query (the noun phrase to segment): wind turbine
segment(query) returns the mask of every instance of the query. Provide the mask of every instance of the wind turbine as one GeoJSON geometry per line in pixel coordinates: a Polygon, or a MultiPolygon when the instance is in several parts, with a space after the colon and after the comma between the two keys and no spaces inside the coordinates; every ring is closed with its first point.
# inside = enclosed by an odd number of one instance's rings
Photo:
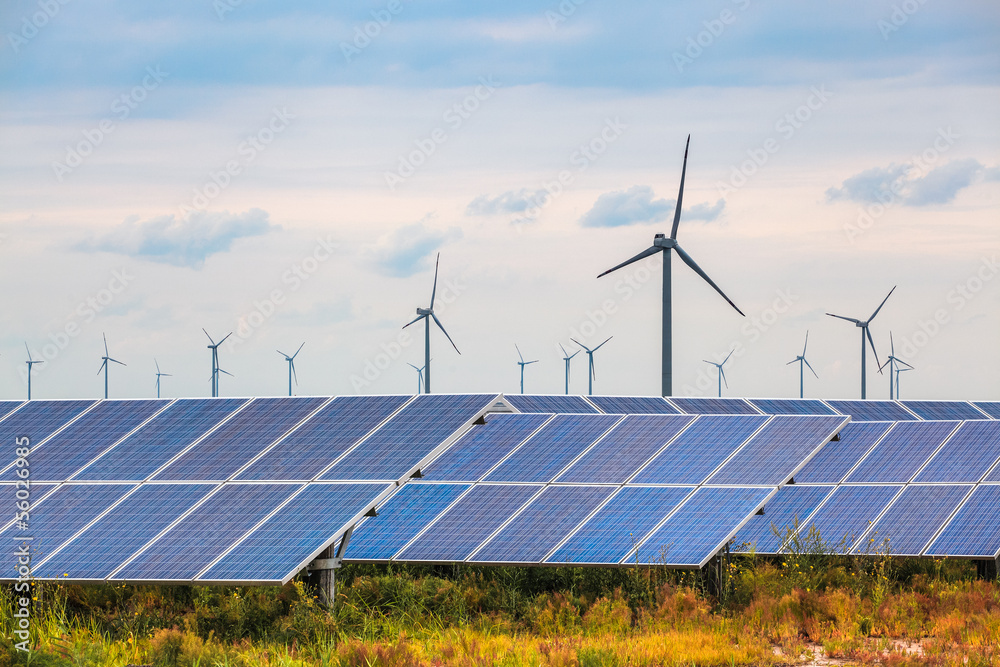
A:
{"type": "Polygon", "coordinates": [[[102,358],[102,364],[98,372],[99,375],[103,369],[105,375],[104,382],[105,385],[104,398],[108,400],[109,394],[108,375],[109,361],[125,366],[128,365],[115,359],[110,358],[106,338],[106,334],[102,334],[104,338],[105,354],[102,358]]]}
{"type": "Polygon", "coordinates": [[[520,368],[520,393],[523,394],[524,392],[524,372],[525,366],[538,362],[540,360],[525,361],[519,349],[515,343],[515,347],[518,353],[520,360],[521,361],[517,362],[520,368]]]}
{"type": "Polygon", "coordinates": [[[690,136],[688,135],[684,156],[680,184],[670,236],[656,234],[651,247],[628,260],[600,274],[598,278],[611,273],[632,263],[661,252],[663,253],[662,327],[662,344],[661,394],[668,397],[672,392],[672,306],[671,283],[671,250],[675,251],[682,261],[698,274],[722,296],[741,316],[745,315],[679,245],[677,241],[678,228],[682,209],[682,202],[690,136]]]}
{"type": "MultiPolygon", "coordinates": [[[[874,319],[896,287],[895,285],[890,291],[883,301],[867,320],[863,321],[830,313],[826,313],[827,315],[854,323],[856,327],[861,328],[861,398],[866,399],[866,348],[865,343],[866,337],[870,345],[878,365],[878,359],[873,340],[869,330],[869,324],[874,319]]],[[[879,371],[881,374],[881,365],[879,371]]]]}
{"type": "Polygon", "coordinates": [[[900,359],[894,355],[894,344],[891,330],[890,333],[890,340],[891,352],[886,362],[879,368],[880,372],[886,365],[890,365],[890,400],[894,399],[893,382],[893,374],[895,371],[896,388],[895,397],[898,401],[898,373],[902,370],[912,370],[915,368],[908,363],[900,359]],[[901,364],[908,368],[902,369],[897,368],[901,364]]]}
{"type": "Polygon", "coordinates": [[[417,372],[418,380],[418,394],[423,393],[423,376],[424,368],[418,367],[411,363],[407,363],[417,372]]]}
{"type": "Polygon", "coordinates": [[[562,352],[565,363],[565,393],[568,395],[570,375],[570,371],[571,359],[577,355],[581,351],[578,350],[569,356],[560,342],[559,346],[562,352]]]}
{"type": "Polygon", "coordinates": [[[729,360],[735,350],[735,347],[720,364],[707,360],[703,360],[704,362],[717,367],[719,373],[718,384],[718,395],[721,399],[721,393],[722,385],[724,381],[728,390],[728,381],[726,380],[723,368],[724,364],[729,360]]]}
{"type": "Polygon", "coordinates": [[[430,335],[430,323],[432,319],[445,335],[458,353],[461,354],[457,347],[452,340],[435,314],[433,309],[436,291],[440,254],[438,253],[435,265],[435,272],[431,298],[429,307],[425,309],[419,307],[416,309],[417,317],[413,320],[402,327],[404,329],[424,318],[425,322],[425,354],[424,377],[424,391],[431,394],[430,335]]]}
{"type": "Polygon", "coordinates": [[[802,354],[786,364],[786,365],[790,365],[799,361],[800,369],[800,398],[804,398],[804,370],[803,366],[808,366],[818,380],[818,376],[805,357],[809,332],[807,331],[805,339],[805,342],[802,354]]]}
{"type": "Polygon", "coordinates": [[[29,349],[25,341],[25,345],[28,356],[28,360],[25,362],[28,366],[27,381],[28,400],[31,400],[31,375],[33,364],[44,363],[44,360],[33,360],[29,349]]]}
{"type": "Polygon", "coordinates": [[[596,351],[614,337],[610,335],[610,337],[592,349],[584,345],[571,337],[571,340],[582,348],[588,354],[589,370],[588,391],[588,395],[592,395],[593,391],[593,381],[596,377],[593,356],[596,351]]]}
{"type": "Polygon", "coordinates": [[[292,396],[292,387],[293,375],[297,386],[297,375],[294,368],[294,359],[301,350],[304,345],[304,341],[294,354],[289,356],[279,350],[275,350],[283,356],[288,363],[289,367],[289,396],[292,396]]]}
{"type": "Polygon", "coordinates": [[[232,333],[232,331],[217,343],[214,341],[203,327],[203,331],[211,343],[208,347],[212,352],[212,374],[211,378],[212,384],[212,397],[217,397],[219,392],[219,373],[224,373],[232,377],[232,374],[222,369],[219,365],[218,348],[232,333]]]}
{"type": "Polygon", "coordinates": [[[162,373],[159,368],[157,360],[154,357],[154,363],[156,367],[156,382],[157,398],[160,399],[160,378],[164,376],[168,377],[173,376],[170,374],[162,373]]]}

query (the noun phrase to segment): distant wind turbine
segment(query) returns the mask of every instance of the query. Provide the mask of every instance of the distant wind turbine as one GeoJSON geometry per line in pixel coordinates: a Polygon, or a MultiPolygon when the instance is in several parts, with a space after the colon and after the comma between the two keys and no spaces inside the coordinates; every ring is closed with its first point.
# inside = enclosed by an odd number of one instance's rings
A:
{"type": "Polygon", "coordinates": [[[559,346],[562,352],[565,365],[565,392],[568,396],[569,391],[570,371],[571,359],[577,355],[582,350],[578,350],[571,355],[567,356],[567,352],[560,342],[559,346]]]}
{"type": "Polygon", "coordinates": [[[524,392],[524,372],[525,366],[538,362],[540,360],[525,361],[519,349],[515,343],[515,347],[518,353],[520,360],[521,361],[517,362],[520,368],[520,393],[523,394],[524,392]]]}
{"type": "Polygon", "coordinates": [[[856,327],[861,328],[861,398],[866,399],[866,348],[865,343],[866,337],[869,342],[877,363],[879,363],[873,340],[869,330],[869,324],[874,319],[896,287],[894,286],[889,293],[868,319],[864,321],[830,313],[826,313],[827,315],[854,323],[856,327]]]}
{"type": "Polygon", "coordinates": [[[301,350],[304,345],[304,341],[293,355],[289,356],[279,350],[275,350],[282,355],[288,364],[289,368],[289,391],[288,395],[292,397],[292,382],[294,376],[295,383],[297,386],[297,375],[294,366],[294,359],[301,350]]]}
{"type": "Polygon", "coordinates": [[[894,399],[898,399],[898,373],[902,370],[911,370],[915,369],[912,365],[900,359],[894,355],[894,343],[891,330],[890,333],[890,354],[886,362],[880,367],[880,371],[887,365],[891,366],[889,375],[890,383],[890,400],[894,399]],[[893,382],[894,378],[894,372],[896,381],[895,392],[894,398],[894,388],[893,382]],[[900,370],[899,365],[908,367],[900,370]]]}
{"type": "Polygon", "coordinates": [[[719,375],[718,380],[718,395],[721,399],[721,388],[724,381],[728,390],[728,382],[725,377],[723,366],[730,358],[735,350],[735,347],[720,364],[707,360],[703,360],[704,362],[717,367],[719,375]]]}
{"type": "Polygon", "coordinates": [[[899,391],[899,373],[907,371],[916,370],[910,366],[909,368],[897,368],[895,372],[896,376],[895,392],[896,394],[895,399],[899,400],[900,396],[899,391]]]}
{"type": "Polygon", "coordinates": [[[402,327],[404,329],[421,320],[425,320],[425,353],[424,376],[424,391],[431,394],[430,333],[431,328],[430,323],[432,319],[445,335],[458,353],[461,354],[457,347],[435,314],[433,310],[436,291],[440,254],[438,253],[435,265],[435,272],[431,298],[429,307],[425,309],[419,307],[416,309],[417,317],[402,327]]]}
{"type": "Polygon", "coordinates": [[[424,368],[418,367],[411,363],[407,363],[417,372],[418,382],[418,394],[423,393],[423,376],[424,368]]]}
{"type": "Polygon", "coordinates": [[[218,397],[219,393],[219,374],[224,373],[232,377],[232,374],[222,369],[219,364],[218,348],[228,337],[232,335],[232,331],[217,343],[214,341],[203,327],[203,331],[211,343],[208,347],[212,352],[212,374],[211,378],[212,384],[212,397],[218,397]]]}
{"type": "Polygon", "coordinates": [[[99,375],[103,370],[104,374],[104,398],[108,400],[109,394],[109,389],[108,374],[109,362],[113,362],[124,366],[128,365],[110,357],[106,338],[106,334],[102,334],[104,338],[105,354],[102,358],[102,364],[98,372],[99,375]]]}
{"type": "Polygon", "coordinates": [[[27,381],[27,396],[28,400],[31,400],[31,375],[33,364],[45,363],[43,360],[33,360],[29,349],[25,341],[25,345],[28,356],[28,360],[25,362],[28,366],[27,381]]]}
{"type": "Polygon", "coordinates": [[[571,340],[582,348],[587,353],[588,357],[589,374],[588,375],[588,395],[593,395],[593,381],[596,376],[593,356],[596,351],[614,337],[610,335],[610,337],[592,349],[584,345],[575,339],[571,338],[571,340]]]}
{"type": "Polygon", "coordinates": [[[165,376],[169,377],[173,376],[170,374],[162,373],[158,365],[158,361],[154,358],[154,363],[156,367],[156,384],[157,398],[160,399],[160,378],[165,376]]]}
{"type": "Polygon", "coordinates": [[[786,364],[789,365],[798,362],[800,366],[800,398],[804,398],[804,370],[803,366],[808,366],[818,380],[818,376],[805,357],[808,340],[809,332],[807,331],[805,339],[805,342],[802,354],[786,364]]]}
{"type": "Polygon", "coordinates": [[[682,209],[682,202],[690,136],[688,135],[684,156],[680,184],[670,236],[656,234],[651,247],[628,260],[600,274],[598,278],[611,273],[632,263],[661,252],[663,253],[662,330],[662,342],[661,394],[668,397],[672,392],[672,306],[671,283],[671,250],[675,251],[682,261],[698,274],[710,285],[740,314],[745,315],[680,246],[677,241],[678,228],[682,209]]]}

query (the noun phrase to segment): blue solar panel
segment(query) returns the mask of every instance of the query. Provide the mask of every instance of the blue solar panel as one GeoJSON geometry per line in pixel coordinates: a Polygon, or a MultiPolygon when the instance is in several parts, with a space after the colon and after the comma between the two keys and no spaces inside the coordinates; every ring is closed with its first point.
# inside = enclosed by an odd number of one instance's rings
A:
{"type": "Polygon", "coordinates": [[[194,481],[199,480],[226,480],[329,399],[320,397],[255,399],[244,409],[156,475],[155,479],[162,480],[194,481]]]}
{"type": "Polygon", "coordinates": [[[696,418],[691,415],[633,415],[627,417],[559,477],[556,481],[574,483],[624,483],[647,461],[696,418]]]}
{"type": "Polygon", "coordinates": [[[622,418],[617,415],[557,415],[486,477],[485,481],[510,482],[548,482],[576,457],[622,418]]]}
{"type": "Polygon", "coordinates": [[[503,458],[552,417],[544,414],[490,414],[485,417],[486,424],[474,426],[445,452],[431,463],[423,473],[427,481],[477,481],[503,458]]]}
{"type": "Polygon", "coordinates": [[[701,416],[643,469],[631,482],[639,484],[699,484],[721,464],[768,420],[765,416],[709,416],[701,416]]]}
{"type": "Polygon", "coordinates": [[[835,411],[818,399],[748,399],[750,403],[765,414],[786,415],[834,415],[835,411]]]}
{"type": "Polygon", "coordinates": [[[708,484],[751,485],[780,485],[790,478],[808,457],[829,441],[832,436],[847,420],[842,416],[776,416],[709,480],[708,484]]]}
{"type": "Polygon", "coordinates": [[[652,530],[692,492],[694,487],[624,487],[548,558],[544,561],[549,564],[617,564],[642,541],[645,536],[652,530]]]}
{"type": "Polygon", "coordinates": [[[59,552],[36,568],[34,575],[40,579],[102,580],[145,544],[215,488],[208,484],[181,484],[177,485],[144,485],[74,539],[67,543],[59,552]]]}
{"type": "Polygon", "coordinates": [[[868,421],[904,421],[917,420],[918,418],[894,401],[882,400],[829,400],[825,402],[841,414],[850,415],[853,422],[868,421]]]}
{"type": "Polygon", "coordinates": [[[920,486],[912,485],[907,487],[854,550],[859,553],[885,553],[903,556],[918,556],[971,490],[972,486],[934,485],[920,486]]]}
{"type": "Polygon", "coordinates": [[[958,401],[909,400],[900,402],[904,407],[926,420],[977,420],[988,419],[985,415],[968,402],[958,401]]]}
{"type": "Polygon", "coordinates": [[[639,546],[636,556],[626,558],[629,562],[700,567],[718,552],[732,534],[760,508],[775,491],[771,489],[737,488],[714,488],[704,487],[699,489],[659,528],[639,546]]]}
{"type": "Polygon", "coordinates": [[[839,441],[830,441],[795,475],[795,481],[800,484],[812,484],[839,483],[844,477],[865,455],[871,448],[889,429],[893,424],[889,422],[852,422],[845,425],[839,433],[839,441]]]}
{"type": "Polygon", "coordinates": [[[538,496],[514,519],[473,555],[469,562],[496,563],[537,563],[595,509],[615,491],[615,487],[579,486],[553,486],[547,488],[538,496]]]}
{"type": "Polygon", "coordinates": [[[311,484],[301,493],[297,495],[197,579],[201,582],[250,581],[261,582],[285,582],[346,530],[348,523],[371,507],[380,495],[390,490],[394,486],[378,483],[359,483],[355,484],[311,484]]]}
{"type": "Polygon", "coordinates": [[[982,481],[987,482],[1000,482],[1000,462],[989,471],[989,472],[982,481]]]}
{"type": "Polygon", "coordinates": [[[396,556],[394,560],[426,562],[432,561],[462,562],[486,539],[534,495],[541,490],[541,486],[517,485],[478,485],[453,505],[432,524],[427,530],[396,556]]]}
{"type": "Polygon", "coordinates": [[[312,480],[343,454],[399,409],[411,397],[405,396],[340,396],[324,407],[304,424],[236,477],[240,480],[312,480]]]}
{"type": "Polygon", "coordinates": [[[10,400],[6,400],[4,401],[0,401],[0,421],[4,418],[15,409],[19,406],[22,405],[22,401],[10,400]]]}
{"type": "Polygon", "coordinates": [[[160,467],[230,415],[245,403],[245,399],[214,399],[179,399],[152,420],[73,477],[77,480],[110,481],[116,480],[139,481],[146,479],[160,467]]]}
{"type": "Polygon", "coordinates": [[[742,552],[754,552],[760,554],[776,554],[780,552],[784,542],[789,536],[787,531],[796,529],[797,525],[803,523],[835,487],[831,486],[804,486],[796,484],[781,487],[773,498],[768,501],[763,515],[754,515],[740,531],[735,535],[733,551],[742,552]]]}
{"type": "Polygon", "coordinates": [[[597,413],[596,409],[581,396],[571,395],[535,395],[514,394],[503,396],[514,408],[523,413],[570,413],[574,414],[597,413]]]}
{"type": "MultiPolygon", "coordinates": [[[[36,480],[63,481],[168,404],[168,400],[116,400],[101,402],[62,431],[31,452],[30,459],[31,479],[36,480]]],[[[14,469],[3,474],[3,479],[14,479],[14,469]]]]}
{"type": "Polygon", "coordinates": [[[1000,421],[965,421],[917,476],[914,482],[930,482],[973,483],[978,482],[1000,457],[1000,421]]]}
{"type": "Polygon", "coordinates": [[[29,437],[32,447],[36,446],[96,402],[87,400],[46,401],[36,400],[27,402],[18,410],[9,414],[0,424],[0,443],[10,443],[9,449],[2,454],[8,465],[14,461],[14,439],[25,436],[29,437]]]}
{"type": "Polygon", "coordinates": [[[1000,505],[1000,486],[988,485],[979,485],[966,502],[925,552],[926,556],[959,556],[995,559],[1000,553],[1000,524],[997,520],[997,509],[1000,505]]]}
{"type": "Polygon", "coordinates": [[[320,477],[325,480],[399,480],[457,431],[494,403],[495,395],[464,395],[422,394],[405,407],[386,424],[373,434],[320,477]]]}
{"type": "Polygon", "coordinates": [[[143,581],[190,580],[213,561],[302,486],[295,484],[229,484],[224,486],[201,505],[147,548],[123,569],[114,575],[114,580],[143,581]]]}
{"type": "Polygon", "coordinates": [[[804,537],[809,533],[811,526],[815,526],[823,542],[828,553],[846,553],[851,547],[869,528],[879,515],[903,487],[897,486],[839,486],[813,516],[809,524],[800,526],[800,535],[804,537]]]}
{"type": "Polygon", "coordinates": [[[1000,419],[1000,401],[980,401],[973,404],[994,419],[1000,419]]]}
{"type": "Polygon", "coordinates": [[[680,411],[661,397],[641,396],[589,396],[586,398],[602,412],[610,414],[679,414],[680,411]]]}
{"type": "Polygon", "coordinates": [[[470,487],[466,484],[427,484],[415,482],[405,485],[378,510],[378,516],[364,521],[355,531],[345,552],[345,561],[365,560],[387,561],[411,540],[463,492],[470,487]]]}
{"type": "Polygon", "coordinates": [[[924,463],[958,425],[958,422],[903,422],[895,425],[889,432],[871,451],[845,481],[855,483],[903,483],[909,481],[924,463]]]}
{"type": "Polygon", "coordinates": [[[671,397],[667,399],[682,412],[689,414],[760,414],[757,410],[743,399],[733,398],[683,398],[671,397]]]}

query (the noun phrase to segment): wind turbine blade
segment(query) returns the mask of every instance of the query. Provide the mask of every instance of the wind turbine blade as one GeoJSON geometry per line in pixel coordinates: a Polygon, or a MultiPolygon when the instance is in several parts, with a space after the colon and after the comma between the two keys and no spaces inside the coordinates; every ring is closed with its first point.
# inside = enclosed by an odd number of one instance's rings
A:
{"type": "Polygon", "coordinates": [[[215,345],[215,342],[203,327],[203,331],[213,345],[215,345]]]}
{"type": "Polygon", "coordinates": [[[436,258],[434,280],[431,299],[429,308],[433,309],[434,302],[436,293],[436,287],[438,275],[439,262],[440,258],[440,253],[438,253],[436,258]]]}
{"type": "Polygon", "coordinates": [[[230,376],[231,377],[235,377],[235,376],[227,371],[223,370],[225,369],[218,368],[218,372],[223,373],[230,376]]]}
{"type": "Polygon", "coordinates": [[[560,348],[564,359],[566,358],[567,353],[561,343],[558,344],[560,348]]]}
{"type": "Polygon", "coordinates": [[[887,295],[883,301],[870,317],[868,319],[869,324],[875,317],[884,305],[884,304],[895,290],[897,286],[894,286],[887,295]]]}
{"type": "Polygon", "coordinates": [[[728,389],[728,382],[724,372],[724,370],[720,364],[719,368],[723,381],[727,389],[728,389]]]}
{"type": "Polygon", "coordinates": [[[895,360],[900,364],[902,364],[908,367],[908,369],[914,369],[914,367],[910,364],[904,361],[894,357],[895,360]]]}
{"type": "Polygon", "coordinates": [[[457,352],[461,354],[457,347],[437,317],[431,312],[431,316],[439,328],[446,336],[457,352]]]}
{"type": "Polygon", "coordinates": [[[107,359],[104,359],[97,373],[99,376],[102,371],[103,371],[107,364],[107,359]]]}
{"type": "Polygon", "coordinates": [[[594,348],[593,347],[593,352],[595,352],[601,347],[613,338],[613,336],[609,336],[607,339],[594,348]]]}
{"type": "Polygon", "coordinates": [[[537,363],[540,360],[534,360],[526,362],[525,363],[526,365],[529,364],[537,363]]]}
{"type": "MultiPolygon", "coordinates": [[[[879,363],[877,353],[874,344],[872,336],[871,336],[869,328],[866,326],[864,330],[871,347],[874,356],[878,365],[879,363]]],[[[881,374],[881,366],[879,371],[881,374]]]]}
{"type": "Polygon", "coordinates": [[[731,357],[735,350],[735,347],[733,350],[732,349],[725,359],[720,365],[724,365],[729,359],[731,357]]]}
{"type": "Polygon", "coordinates": [[[172,377],[172,374],[160,373],[159,375],[168,377],[172,377]]]}
{"type": "Polygon", "coordinates": [[[231,331],[230,333],[226,335],[223,339],[219,341],[218,345],[220,345],[233,334],[232,333],[231,331]]]}
{"type": "Polygon", "coordinates": [[[104,342],[106,354],[107,357],[109,354],[108,346],[106,338],[106,334],[102,332],[102,334],[104,342]]]}
{"type": "Polygon", "coordinates": [[[298,382],[297,381],[297,374],[294,365],[294,363],[291,359],[289,362],[294,380],[295,385],[297,386],[298,382]]]}
{"type": "Polygon", "coordinates": [[[646,250],[610,269],[605,271],[597,276],[599,278],[611,273],[632,263],[643,259],[663,250],[663,248],[655,246],[652,246],[646,250]]]}
{"type": "Polygon", "coordinates": [[[288,355],[279,350],[276,350],[276,352],[283,356],[286,360],[289,359],[288,355]]]}
{"type": "Polygon", "coordinates": [[[818,379],[818,375],[805,358],[803,358],[803,361],[809,369],[813,372],[814,376],[818,379]]]}
{"type": "Polygon", "coordinates": [[[704,360],[703,358],[703,362],[712,365],[718,365],[708,360],[704,360]]]}
{"type": "Polygon", "coordinates": [[[579,355],[580,350],[578,350],[571,355],[570,355],[569,359],[571,359],[577,355],[578,353],[579,355]]]}
{"type": "Polygon", "coordinates": [[[786,363],[786,365],[790,365],[799,361],[801,359],[797,358],[791,361],[786,363]]]}
{"type": "Polygon", "coordinates": [[[524,362],[523,356],[520,352],[519,348],[518,347],[516,343],[515,346],[515,347],[518,353],[521,362],[524,362]]]}
{"type": "Polygon", "coordinates": [[[860,324],[860,320],[843,316],[837,315],[830,313],[826,313],[826,315],[844,320],[857,324],[860,324]]]}
{"type": "Polygon", "coordinates": [[[419,372],[423,370],[422,369],[417,367],[413,364],[412,363],[408,363],[409,367],[410,366],[419,372]]]}
{"type": "Polygon", "coordinates": [[[157,373],[158,374],[160,374],[160,369],[158,365],[158,361],[154,358],[154,363],[156,367],[157,373]]]}
{"type": "Polygon", "coordinates": [[[682,172],[677,200],[670,238],[676,240],[682,208],[682,202],[686,171],[686,164],[688,156],[688,151],[690,140],[690,135],[689,133],[686,144],[682,168],[682,172]]]}
{"type": "Polygon", "coordinates": [[[420,315],[402,327],[404,329],[417,322],[426,317],[428,317],[425,315],[420,315]]]}
{"type": "Polygon", "coordinates": [[[304,341],[297,350],[292,356],[292,359],[294,359],[304,346],[304,342],[305,343],[304,341]]]}
{"type": "Polygon", "coordinates": [[[735,304],[694,261],[679,245],[675,245],[674,249],[683,261],[693,270],[697,273],[707,282],[740,314],[745,317],[745,315],[735,304]]]}
{"type": "Polygon", "coordinates": [[[128,365],[123,362],[117,361],[119,360],[109,358],[108,360],[119,364],[125,366],[127,366],[128,365]]]}
{"type": "Polygon", "coordinates": [[[806,353],[806,349],[808,344],[809,331],[807,330],[803,352],[802,356],[804,357],[806,353]]]}
{"type": "MultiPolygon", "coordinates": [[[[574,338],[569,339],[585,350],[589,352],[592,351],[574,338]]],[[[579,353],[579,350],[576,352],[579,353]]]]}
{"type": "Polygon", "coordinates": [[[880,365],[879,369],[880,373],[884,367],[889,364],[890,364],[894,357],[890,356],[887,360],[886,362],[881,365],[880,365]]]}
{"type": "Polygon", "coordinates": [[[894,343],[892,333],[890,330],[890,355],[894,357],[894,343]]]}

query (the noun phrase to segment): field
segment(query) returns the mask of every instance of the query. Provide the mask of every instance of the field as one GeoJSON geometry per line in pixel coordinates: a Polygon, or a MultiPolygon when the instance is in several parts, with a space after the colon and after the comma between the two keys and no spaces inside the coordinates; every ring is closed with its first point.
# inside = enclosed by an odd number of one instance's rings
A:
{"type": "Polygon", "coordinates": [[[191,666],[343,666],[347,667],[519,665],[565,667],[828,664],[945,665],[972,667],[1000,664],[1000,582],[979,579],[968,561],[900,560],[887,557],[862,558],[802,553],[781,558],[734,557],[720,588],[699,573],[652,569],[514,568],[346,566],[338,572],[338,596],[333,611],[323,606],[304,582],[295,580],[282,588],[223,588],[43,585],[36,590],[30,654],[14,650],[12,588],[4,587],[0,665],[191,666]]]}

